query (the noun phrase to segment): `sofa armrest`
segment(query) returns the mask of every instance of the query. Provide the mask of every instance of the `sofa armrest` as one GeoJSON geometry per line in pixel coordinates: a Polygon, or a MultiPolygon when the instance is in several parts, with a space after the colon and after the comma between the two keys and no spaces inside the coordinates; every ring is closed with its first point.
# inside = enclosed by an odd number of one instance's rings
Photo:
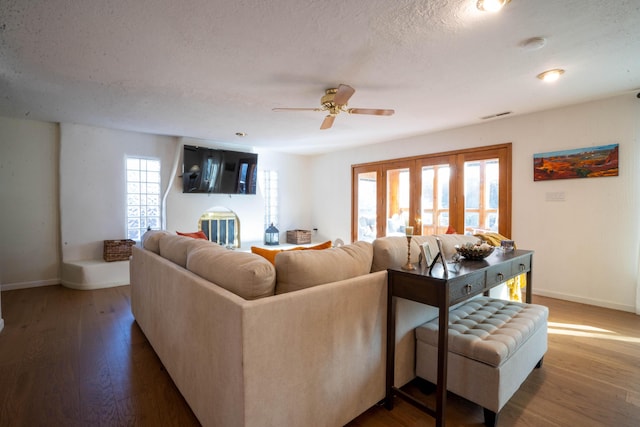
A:
{"type": "Polygon", "coordinates": [[[209,282],[150,251],[134,247],[130,265],[132,310],[137,322],[181,393],[203,425],[244,425],[244,391],[242,357],[242,311],[244,299],[209,282]]]}

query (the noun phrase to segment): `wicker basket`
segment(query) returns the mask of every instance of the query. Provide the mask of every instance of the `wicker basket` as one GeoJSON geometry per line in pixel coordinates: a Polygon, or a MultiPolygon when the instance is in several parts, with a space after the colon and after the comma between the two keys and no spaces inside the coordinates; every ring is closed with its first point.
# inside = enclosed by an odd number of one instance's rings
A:
{"type": "Polygon", "coordinates": [[[287,237],[286,239],[287,243],[296,244],[307,244],[311,243],[311,230],[288,230],[287,233],[287,237]]]}
{"type": "Polygon", "coordinates": [[[105,261],[109,262],[118,261],[123,261],[128,260],[132,253],[132,248],[135,244],[135,241],[130,239],[123,240],[105,240],[104,243],[103,257],[105,261]]]}

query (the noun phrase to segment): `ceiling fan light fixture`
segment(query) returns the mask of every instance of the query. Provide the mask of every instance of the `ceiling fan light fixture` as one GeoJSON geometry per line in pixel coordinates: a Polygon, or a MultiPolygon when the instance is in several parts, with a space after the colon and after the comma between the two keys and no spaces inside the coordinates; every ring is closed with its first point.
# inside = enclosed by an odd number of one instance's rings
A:
{"type": "Polygon", "coordinates": [[[562,69],[552,69],[543,72],[537,75],[537,78],[545,82],[553,82],[559,79],[559,77],[566,71],[562,69]]]}
{"type": "Polygon", "coordinates": [[[319,129],[327,129],[331,128],[336,117],[339,113],[344,112],[351,114],[357,114],[383,116],[388,116],[392,115],[396,112],[391,109],[352,108],[347,108],[347,103],[351,97],[355,93],[355,89],[348,85],[341,84],[336,88],[330,88],[325,90],[325,94],[320,98],[321,108],[273,108],[273,111],[323,111],[328,113],[319,129]]]}
{"type": "Polygon", "coordinates": [[[501,10],[504,6],[510,2],[510,0],[478,0],[476,5],[477,9],[481,11],[492,12],[497,12],[501,10]]]}

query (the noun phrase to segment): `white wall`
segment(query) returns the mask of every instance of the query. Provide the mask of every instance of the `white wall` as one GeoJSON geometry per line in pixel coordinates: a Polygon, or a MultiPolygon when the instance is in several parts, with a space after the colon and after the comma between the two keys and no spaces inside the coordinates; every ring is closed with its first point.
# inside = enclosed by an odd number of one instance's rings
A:
{"type": "Polygon", "coordinates": [[[106,129],[73,124],[60,124],[61,149],[60,154],[60,195],[62,256],[64,261],[88,259],[102,259],[104,240],[126,238],[126,193],[125,160],[127,156],[140,156],[160,159],[162,163],[162,184],[166,187],[171,171],[170,167],[177,142],[176,138],[106,129]]]}
{"type": "Polygon", "coordinates": [[[59,130],[56,124],[26,120],[0,118],[0,237],[0,284],[12,283],[18,286],[27,285],[45,285],[59,283],[60,269],[59,263],[60,255],[58,192],[58,178],[59,130]]]}
{"type": "MultiPolygon", "coordinates": [[[[3,237],[0,241],[0,285],[4,290],[60,283],[61,260],[102,259],[103,240],[126,238],[125,209],[125,158],[130,155],[162,159],[162,188],[168,187],[172,174],[180,173],[182,142],[179,138],[114,130],[74,124],[56,124],[0,117],[0,225],[3,237]],[[179,166],[174,165],[177,152],[179,166]]],[[[245,245],[262,242],[264,237],[264,198],[260,182],[257,196],[182,194],[180,179],[176,176],[167,198],[166,229],[173,231],[195,231],[199,216],[210,207],[222,206],[237,212],[241,221],[241,240],[245,245]]],[[[281,242],[287,229],[311,227],[309,180],[310,157],[264,152],[259,152],[258,171],[275,170],[279,173],[281,242]]]]}
{"type": "Polygon", "coordinates": [[[473,126],[319,156],[314,159],[313,212],[312,220],[324,235],[350,238],[351,199],[350,168],[353,164],[509,142],[513,142],[513,198],[512,237],[520,248],[534,249],[534,293],[634,312],[640,243],[640,199],[639,195],[640,161],[640,101],[632,94],[608,99],[540,113],[501,119],[473,126]],[[620,143],[620,176],[614,177],[533,182],[533,153],[610,144],[620,143]],[[565,202],[546,202],[546,192],[565,192],[565,202]]]}
{"type": "MultiPolygon", "coordinates": [[[[192,232],[197,230],[199,216],[208,209],[221,206],[234,211],[241,220],[241,242],[262,242],[264,235],[264,197],[260,184],[257,195],[182,194],[182,145],[186,143],[193,144],[194,140],[113,130],[73,124],[61,124],[61,190],[61,229],[63,260],[98,259],[102,258],[102,247],[104,239],[118,239],[126,237],[125,158],[130,155],[160,158],[162,163],[162,187],[164,192],[173,176],[166,202],[166,229],[172,231],[192,232]]],[[[274,169],[279,171],[281,202],[281,231],[297,223],[308,223],[308,193],[304,192],[304,179],[294,179],[309,169],[309,158],[271,153],[259,153],[258,170],[274,169]],[[295,197],[284,197],[290,193],[295,197]]]]}
{"type": "MultiPolygon", "coordinates": [[[[257,195],[194,194],[182,192],[182,160],[180,159],[176,172],[176,176],[167,199],[167,230],[173,231],[190,232],[197,230],[199,217],[207,210],[216,207],[223,207],[234,211],[240,219],[241,246],[248,249],[252,244],[260,244],[264,242],[265,223],[264,225],[265,203],[263,184],[259,178],[257,195]]],[[[287,229],[310,228],[310,212],[309,207],[311,194],[308,190],[308,173],[311,161],[309,157],[262,151],[258,151],[258,177],[262,176],[263,171],[273,170],[278,172],[279,195],[279,222],[277,226],[281,232],[280,242],[284,242],[287,229]]],[[[184,138],[181,144],[200,145],[215,147],[215,144],[209,144],[184,138]]],[[[227,145],[221,148],[235,149],[227,145]]]]}

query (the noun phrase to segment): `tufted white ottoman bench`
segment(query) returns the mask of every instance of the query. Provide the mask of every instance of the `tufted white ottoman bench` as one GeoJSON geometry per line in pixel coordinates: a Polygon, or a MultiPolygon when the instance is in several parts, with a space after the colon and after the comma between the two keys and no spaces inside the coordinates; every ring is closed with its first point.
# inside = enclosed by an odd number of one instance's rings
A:
{"type": "MultiPolygon", "coordinates": [[[[447,386],[448,390],[483,407],[486,426],[492,426],[496,424],[499,412],[528,376],[534,368],[542,366],[542,359],[547,349],[547,328],[548,308],[543,306],[482,297],[471,300],[450,311],[449,318],[448,377],[447,386]]],[[[432,383],[436,382],[438,327],[438,318],[419,326],[416,330],[416,375],[432,383]]]]}

